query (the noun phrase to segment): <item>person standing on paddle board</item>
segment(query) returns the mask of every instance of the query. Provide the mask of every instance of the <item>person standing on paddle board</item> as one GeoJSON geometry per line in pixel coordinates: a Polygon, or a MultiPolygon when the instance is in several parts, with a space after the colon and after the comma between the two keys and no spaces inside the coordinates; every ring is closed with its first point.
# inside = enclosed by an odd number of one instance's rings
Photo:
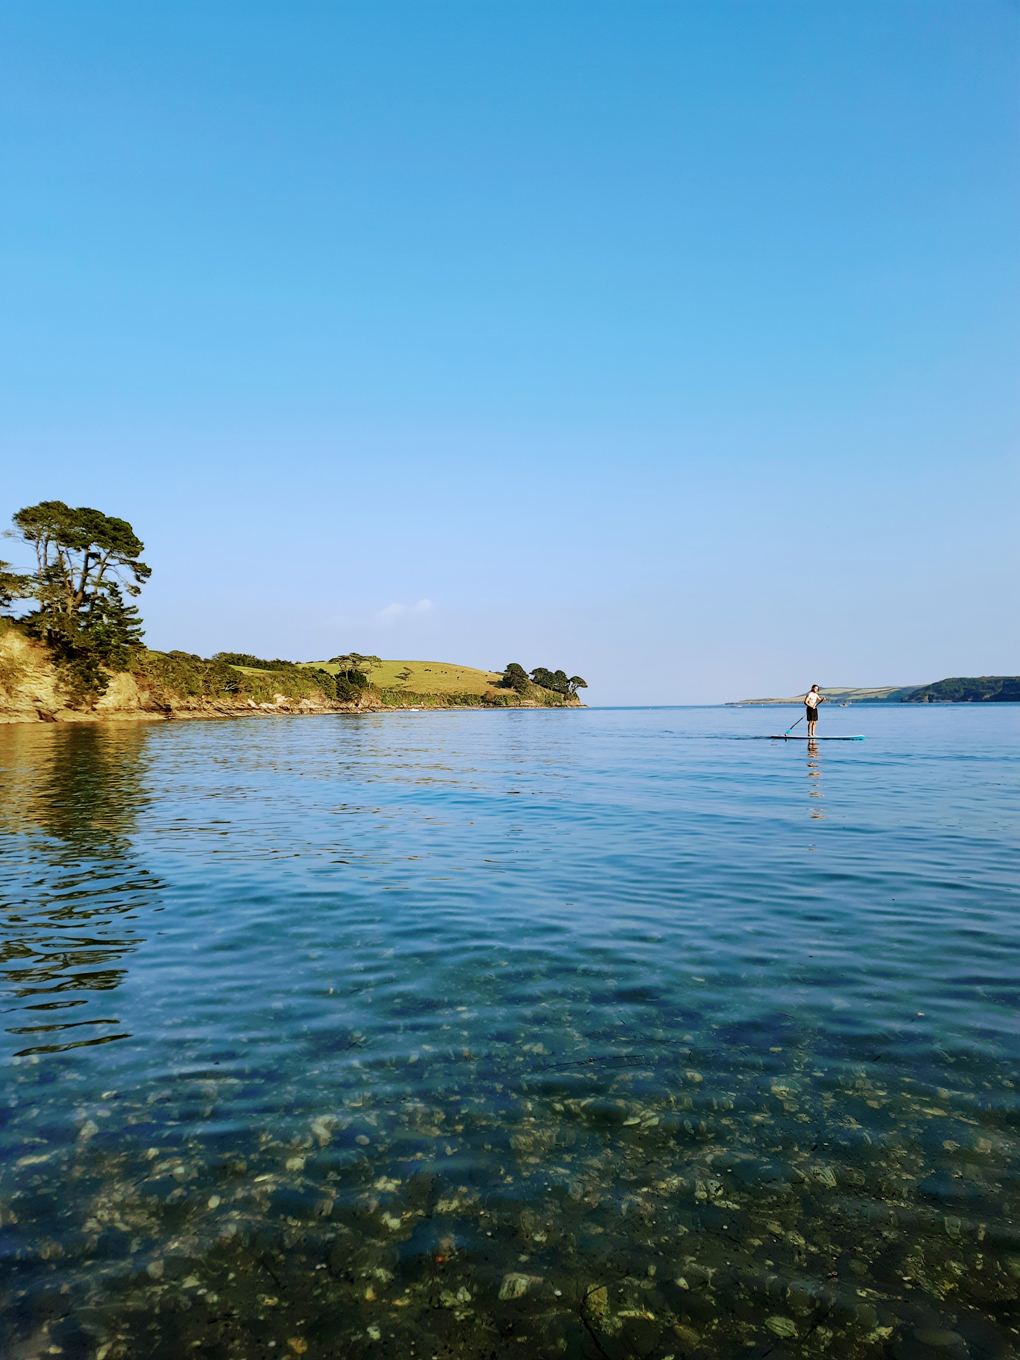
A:
{"type": "Polygon", "coordinates": [[[806,694],[804,700],[806,708],[807,728],[809,739],[814,738],[819,705],[825,702],[825,698],[820,694],[818,685],[814,684],[806,694]]]}

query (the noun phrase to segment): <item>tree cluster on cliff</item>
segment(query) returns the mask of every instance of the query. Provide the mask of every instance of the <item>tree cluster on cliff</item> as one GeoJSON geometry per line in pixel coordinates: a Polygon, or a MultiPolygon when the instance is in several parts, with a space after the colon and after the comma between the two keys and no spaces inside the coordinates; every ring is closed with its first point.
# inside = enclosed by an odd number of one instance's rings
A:
{"type": "Polygon", "coordinates": [[[338,666],[340,674],[352,679],[356,676],[361,676],[360,684],[367,685],[370,681],[371,675],[374,669],[382,665],[382,659],[376,655],[353,652],[332,657],[328,664],[338,666]]]}
{"type": "Polygon", "coordinates": [[[115,670],[126,668],[132,650],[140,645],[143,633],[139,610],[125,599],[137,596],[152,570],[140,559],[145,547],[128,522],[88,507],[71,507],[56,499],[21,509],[13,517],[14,528],[9,536],[18,537],[35,551],[36,571],[16,574],[0,563],[0,606],[7,608],[20,601],[34,605],[19,621],[28,633],[49,645],[76,691],[102,691],[108,682],[103,667],[115,670]]]}
{"type": "Polygon", "coordinates": [[[324,671],[318,672],[323,676],[332,679],[336,700],[343,702],[356,702],[363,691],[369,687],[373,670],[382,664],[381,659],[376,655],[353,652],[333,657],[328,664],[338,666],[338,671],[335,677],[329,677],[329,673],[324,671]]]}
{"type": "Polygon", "coordinates": [[[586,682],[579,676],[568,677],[563,670],[551,671],[544,667],[536,667],[529,675],[519,663],[509,663],[505,669],[500,683],[502,687],[512,689],[522,696],[527,693],[529,683],[561,695],[566,699],[574,698],[580,688],[587,688],[586,682]]]}
{"type": "Polygon", "coordinates": [[[915,689],[901,702],[920,703],[949,702],[1020,702],[1020,676],[986,676],[982,677],[953,677],[915,689]]]}

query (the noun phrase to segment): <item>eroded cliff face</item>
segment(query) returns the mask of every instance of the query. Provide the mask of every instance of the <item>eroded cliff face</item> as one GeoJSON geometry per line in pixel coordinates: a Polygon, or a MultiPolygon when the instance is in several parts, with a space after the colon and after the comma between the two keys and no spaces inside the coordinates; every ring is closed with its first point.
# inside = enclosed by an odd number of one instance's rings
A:
{"type": "MultiPolygon", "coordinates": [[[[85,701],[73,695],[63,680],[47,649],[10,627],[0,637],[0,723],[49,722],[87,723],[108,720],[158,721],[206,717],[277,716],[349,711],[358,711],[359,706],[331,702],[321,693],[300,700],[275,693],[272,702],[259,702],[239,695],[236,699],[184,695],[159,689],[142,676],[124,672],[111,674],[105,694],[85,701]]],[[[378,706],[371,699],[359,707],[367,709],[378,706]]]]}
{"type": "Polygon", "coordinates": [[[12,628],[0,635],[0,721],[8,722],[25,721],[39,721],[41,714],[53,715],[65,705],[65,700],[59,689],[55,670],[43,648],[31,642],[12,628]]]}

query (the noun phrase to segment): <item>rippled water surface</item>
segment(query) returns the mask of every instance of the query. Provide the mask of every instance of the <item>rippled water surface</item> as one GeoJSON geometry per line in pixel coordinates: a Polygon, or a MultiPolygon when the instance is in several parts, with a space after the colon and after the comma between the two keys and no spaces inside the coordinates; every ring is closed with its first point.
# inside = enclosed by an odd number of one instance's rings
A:
{"type": "Polygon", "coordinates": [[[1017,860],[1019,709],[991,707],[832,709],[821,730],[867,733],[865,743],[787,744],[751,739],[782,722],[767,710],[474,711],[132,726],[0,728],[0,886],[3,891],[0,1352],[6,1357],[548,1357],[1013,1357],[1020,1341],[1017,984],[1020,974],[1017,860]]]}

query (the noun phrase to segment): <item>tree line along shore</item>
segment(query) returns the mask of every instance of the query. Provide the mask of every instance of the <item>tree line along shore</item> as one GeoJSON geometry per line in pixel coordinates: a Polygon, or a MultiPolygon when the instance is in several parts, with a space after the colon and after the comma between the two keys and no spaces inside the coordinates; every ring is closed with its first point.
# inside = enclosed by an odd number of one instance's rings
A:
{"type": "Polygon", "coordinates": [[[11,535],[33,550],[35,570],[19,571],[0,560],[0,722],[85,721],[119,717],[143,719],[337,712],[367,712],[398,708],[579,708],[578,690],[587,687],[582,677],[539,666],[528,672],[516,662],[497,672],[433,661],[391,661],[353,651],[321,662],[298,662],[223,651],[209,658],[178,650],[163,652],[144,647],[142,617],[134,602],[152,571],[142,560],[144,546],[129,523],[88,507],[72,508],[59,501],[47,501],[16,512],[11,535]]]}

